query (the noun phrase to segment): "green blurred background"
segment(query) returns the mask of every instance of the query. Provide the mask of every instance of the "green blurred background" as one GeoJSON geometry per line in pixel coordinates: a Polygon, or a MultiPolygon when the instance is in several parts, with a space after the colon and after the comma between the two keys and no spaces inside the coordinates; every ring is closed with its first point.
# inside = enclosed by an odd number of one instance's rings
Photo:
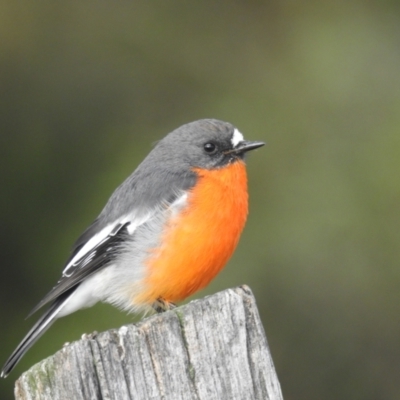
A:
{"type": "MultiPolygon", "coordinates": [[[[228,266],[201,296],[244,283],[253,288],[286,400],[400,399],[400,338],[399,297],[400,275],[400,3],[396,1],[207,1],[197,2],[175,1],[70,1],[66,2],[1,0],[0,5],[0,134],[1,333],[0,362],[4,361],[37,317],[24,321],[25,316],[57,280],[72,243],[98,213],[116,186],[135,168],[151,148],[152,143],[185,122],[207,117],[231,121],[251,140],[266,140],[267,146],[249,156],[250,216],[241,242],[228,266]]],[[[8,379],[0,382],[1,399],[11,399],[13,382],[28,367],[58,350],[64,342],[78,339],[82,333],[117,327],[134,319],[105,304],[59,320],[27,355],[8,379]]]]}

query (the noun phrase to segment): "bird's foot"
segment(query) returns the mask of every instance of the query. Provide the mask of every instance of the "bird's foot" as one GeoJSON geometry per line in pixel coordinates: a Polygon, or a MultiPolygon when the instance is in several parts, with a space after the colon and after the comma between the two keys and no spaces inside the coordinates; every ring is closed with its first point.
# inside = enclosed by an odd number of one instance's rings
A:
{"type": "Polygon", "coordinates": [[[173,303],[168,301],[161,297],[160,297],[152,304],[152,308],[158,313],[161,313],[176,308],[176,305],[173,303]]]}

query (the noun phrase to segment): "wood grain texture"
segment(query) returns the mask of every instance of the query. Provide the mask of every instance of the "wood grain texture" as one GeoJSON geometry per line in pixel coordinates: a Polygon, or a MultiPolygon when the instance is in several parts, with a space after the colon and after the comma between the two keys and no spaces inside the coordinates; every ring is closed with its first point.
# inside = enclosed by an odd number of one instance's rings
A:
{"type": "Polygon", "coordinates": [[[16,383],[15,394],[17,400],[28,399],[54,400],[75,399],[109,399],[122,400],[126,399],[205,400],[243,400],[247,399],[272,400],[282,399],[281,391],[253,295],[247,286],[229,289],[162,314],[152,316],[135,325],[124,326],[119,329],[88,336],[63,348],[53,356],[39,363],[23,374],[16,383]]]}

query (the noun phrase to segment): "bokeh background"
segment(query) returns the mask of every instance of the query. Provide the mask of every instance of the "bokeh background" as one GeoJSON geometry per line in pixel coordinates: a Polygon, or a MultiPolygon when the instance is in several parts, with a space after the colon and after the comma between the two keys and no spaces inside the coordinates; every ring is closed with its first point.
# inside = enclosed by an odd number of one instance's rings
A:
{"type": "MultiPolygon", "coordinates": [[[[199,297],[246,282],[256,296],[285,399],[346,400],[400,399],[400,323],[399,319],[400,251],[400,3],[396,1],[305,0],[168,2],[100,1],[39,2],[2,0],[0,4],[0,215],[1,255],[0,284],[1,364],[35,320],[23,318],[57,280],[72,243],[99,212],[115,187],[135,168],[151,148],[151,144],[184,122],[207,117],[227,120],[235,124],[249,140],[265,140],[268,145],[248,157],[251,213],[239,247],[226,269],[199,297]]],[[[78,339],[83,332],[100,331],[135,320],[105,304],[59,320],[27,355],[8,379],[0,382],[1,399],[12,399],[13,381],[30,366],[58,350],[64,342],[78,339]]]]}

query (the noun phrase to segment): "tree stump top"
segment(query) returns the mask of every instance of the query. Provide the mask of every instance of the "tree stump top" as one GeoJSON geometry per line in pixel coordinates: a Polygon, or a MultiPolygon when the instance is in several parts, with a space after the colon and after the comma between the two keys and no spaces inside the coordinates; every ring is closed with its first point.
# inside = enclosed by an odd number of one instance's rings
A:
{"type": "Polygon", "coordinates": [[[16,399],[41,399],[45,400],[70,399],[150,399],[243,400],[264,399],[277,400],[282,399],[280,387],[253,295],[247,286],[227,290],[164,313],[152,316],[134,325],[124,326],[95,335],[84,336],[81,340],[69,344],[52,356],[35,365],[17,380],[15,388],[16,399]]]}

